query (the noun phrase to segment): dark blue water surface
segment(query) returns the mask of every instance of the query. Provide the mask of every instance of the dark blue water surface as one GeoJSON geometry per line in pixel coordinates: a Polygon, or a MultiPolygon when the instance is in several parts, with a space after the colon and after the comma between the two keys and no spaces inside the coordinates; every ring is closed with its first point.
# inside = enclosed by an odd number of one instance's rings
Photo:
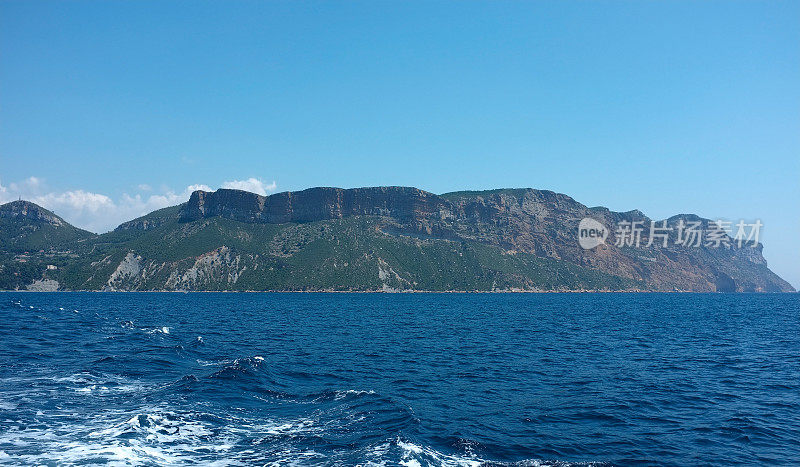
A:
{"type": "Polygon", "coordinates": [[[1,293],[0,298],[0,463],[260,464],[389,465],[471,465],[475,464],[564,465],[582,463],[608,465],[797,464],[800,459],[800,304],[799,295],[637,294],[337,294],[1,293]]]}

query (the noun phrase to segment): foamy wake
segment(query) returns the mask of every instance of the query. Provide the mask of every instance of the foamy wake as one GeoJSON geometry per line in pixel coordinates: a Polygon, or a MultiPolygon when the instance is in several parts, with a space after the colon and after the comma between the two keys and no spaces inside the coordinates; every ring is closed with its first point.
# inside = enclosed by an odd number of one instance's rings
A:
{"type": "Polygon", "coordinates": [[[588,467],[605,465],[601,463],[575,463],[560,461],[551,461],[532,459],[510,463],[504,463],[483,459],[473,454],[456,455],[446,454],[431,447],[418,445],[398,437],[390,442],[384,443],[373,448],[365,465],[375,466],[400,465],[407,467],[435,466],[440,467],[474,467],[488,465],[494,466],[525,467],[562,467],[583,466],[588,467]]]}
{"type": "Polygon", "coordinates": [[[148,388],[148,386],[136,381],[113,375],[97,376],[90,373],[78,373],[65,377],[57,378],[53,378],[53,381],[62,385],[66,388],[78,393],[90,394],[91,393],[107,394],[141,392],[148,388]]]}
{"type": "MultiPolygon", "coordinates": [[[[196,464],[209,465],[333,465],[356,464],[374,466],[402,465],[408,467],[436,466],[451,467],[471,467],[487,464],[486,460],[470,455],[449,455],[398,437],[362,449],[319,452],[302,446],[297,439],[324,438],[329,427],[314,418],[285,419],[264,422],[232,417],[212,423],[215,417],[209,414],[175,412],[158,407],[152,407],[135,414],[101,414],[81,425],[43,427],[47,424],[37,424],[25,429],[14,428],[0,434],[0,461],[5,464],[28,465],[47,463],[69,464],[152,465],[196,464]]],[[[577,465],[560,462],[530,460],[508,465],[543,467],[577,465]]]]}
{"type": "Polygon", "coordinates": [[[353,396],[372,395],[376,394],[375,391],[369,390],[347,390],[343,391],[335,391],[335,395],[334,400],[340,400],[346,398],[349,396],[353,396]]]}
{"type": "Polygon", "coordinates": [[[0,445],[10,457],[3,460],[22,465],[32,465],[51,462],[62,464],[107,463],[114,465],[175,464],[205,460],[203,464],[232,465],[239,463],[226,456],[235,441],[234,437],[218,436],[209,425],[177,413],[154,408],[149,412],[127,416],[121,421],[109,419],[109,415],[97,417],[81,426],[55,426],[41,429],[41,424],[23,430],[12,429],[0,435],[0,445]],[[14,448],[23,448],[22,453],[16,452],[14,448]],[[6,445],[13,449],[4,449],[6,445]]]}
{"type": "MultiPolygon", "coordinates": [[[[40,410],[24,423],[3,424],[4,415],[19,409],[17,400],[34,397],[51,397],[53,389],[68,390],[80,405],[84,397],[127,397],[132,392],[148,393],[153,387],[120,376],[79,373],[61,378],[26,378],[25,393],[4,393],[9,397],[0,402],[0,464],[23,465],[56,464],[167,465],[181,464],[226,465],[383,465],[466,467],[486,464],[497,465],[468,452],[461,454],[446,453],[396,434],[388,436],[381,442],[346,449],[336,438],[343,433],[374,433],[380,429],[367,414],[349,411],[349,402],[356,398],[372,398],[375,391],[353,389],[330,391],[320,401],[300,398],[302,404],[311,404],[302,416],[282,417],[256,416],[248,412],[218,413],[209,408],[189,410],[168,403],[121,410],[106,410],[78,416],[68,408],[40,410]],[[38,387],[42,392],[30,393],[28,387],[38,387]]],[[[529,460],[511,465],[526,466],[561,466],[576,465],[555,461],[529,460]]],[[[228,362],[226,366],[258,365],[264,358],[257,356],[228,362]]]]}

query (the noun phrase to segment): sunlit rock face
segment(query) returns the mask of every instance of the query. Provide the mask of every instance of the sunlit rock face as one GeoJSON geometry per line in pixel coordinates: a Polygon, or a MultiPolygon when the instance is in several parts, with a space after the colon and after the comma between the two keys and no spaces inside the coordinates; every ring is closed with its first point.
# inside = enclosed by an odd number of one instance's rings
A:
{"type": "Polygon", "coordinates": [[[239,190],[221,189],[214,192],[195,191],[181,213],[181,221],[190,221],[211,217],[223,217],[244,222],[282,223],[293,222],[310,222],[362,215],[391,217],[401,221],[411,221],[424,219],[435,213],[453,208],[451,204],[438,196],[415,188],[403,187],[382,187],[347,189],[322,187],[293,192],[286,192],[265,196],[239,190]]]}
{"type": "MultiPolygon", "coordinates": [[[[652,221],[640,211],[615,212],[603,207],[588,207],[563,194],[535,189],[505,189],[434,194],[416,188],[395,186],[347,189],[323,187],[264,196],[239,190],[195,191],[183,205],[165,208],[122,224],[114,231],[100,236],[76,229],[50,212],[34,204],[20,201],[0,206],[0,267],[0,284],[7,288],[23,288],[37,280],[52,279],[63,289],[118,290],[620,290],[724,292],[776,292],[793,290],[791,286],[768,269],[760,244],[737,245],[731,238],[723,248],[679,246],[674,230],[667,235],[667,247],[650,239],[646,228],[638,247],[622,245],[614,228],[622,222],[636,222],[648,227],[652,221]],[[586,219],[603,231],[603,240],[585,249],[578,240],[578,225],[586,219]]],[[[706,230],[712,221],[689,214],[679,214],[659,223],[674,229],[679,222],[699,223],[706,230]]]]}
{"type": "Polygon", "coordinates": [[[22,200],[8,203],[0,206],[0,218],[15,219],[23,219],[31,221],[37,221],[49,224],[55,226],[63,226],[65,222],[53,213],[33,203],[22,200]]]}

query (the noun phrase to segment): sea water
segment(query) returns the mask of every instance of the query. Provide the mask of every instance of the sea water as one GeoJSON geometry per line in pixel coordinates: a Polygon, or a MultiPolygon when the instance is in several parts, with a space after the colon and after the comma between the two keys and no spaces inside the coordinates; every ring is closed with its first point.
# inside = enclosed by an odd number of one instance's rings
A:
{"type": "Polygon", "coordinates": [[[0,463],[27,465],[113,463],[158,465],[188,463],[226,465],[602,465],[795,464],[800,461],[800,297],[796,294],[458,294],[0,293],[0,463]]]}

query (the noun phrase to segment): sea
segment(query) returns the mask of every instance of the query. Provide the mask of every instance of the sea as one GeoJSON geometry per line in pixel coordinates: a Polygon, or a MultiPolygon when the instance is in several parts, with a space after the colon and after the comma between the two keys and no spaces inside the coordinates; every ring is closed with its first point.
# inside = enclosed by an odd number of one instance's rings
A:
{"type": "Polygon", "coordinates": [[[207,293],[6,293],[0,293],[0,465],[383,465],[424,466],[789,465],[800,465],[800,294],[633,294],[619,293],[507,294],[207,293]]]}

